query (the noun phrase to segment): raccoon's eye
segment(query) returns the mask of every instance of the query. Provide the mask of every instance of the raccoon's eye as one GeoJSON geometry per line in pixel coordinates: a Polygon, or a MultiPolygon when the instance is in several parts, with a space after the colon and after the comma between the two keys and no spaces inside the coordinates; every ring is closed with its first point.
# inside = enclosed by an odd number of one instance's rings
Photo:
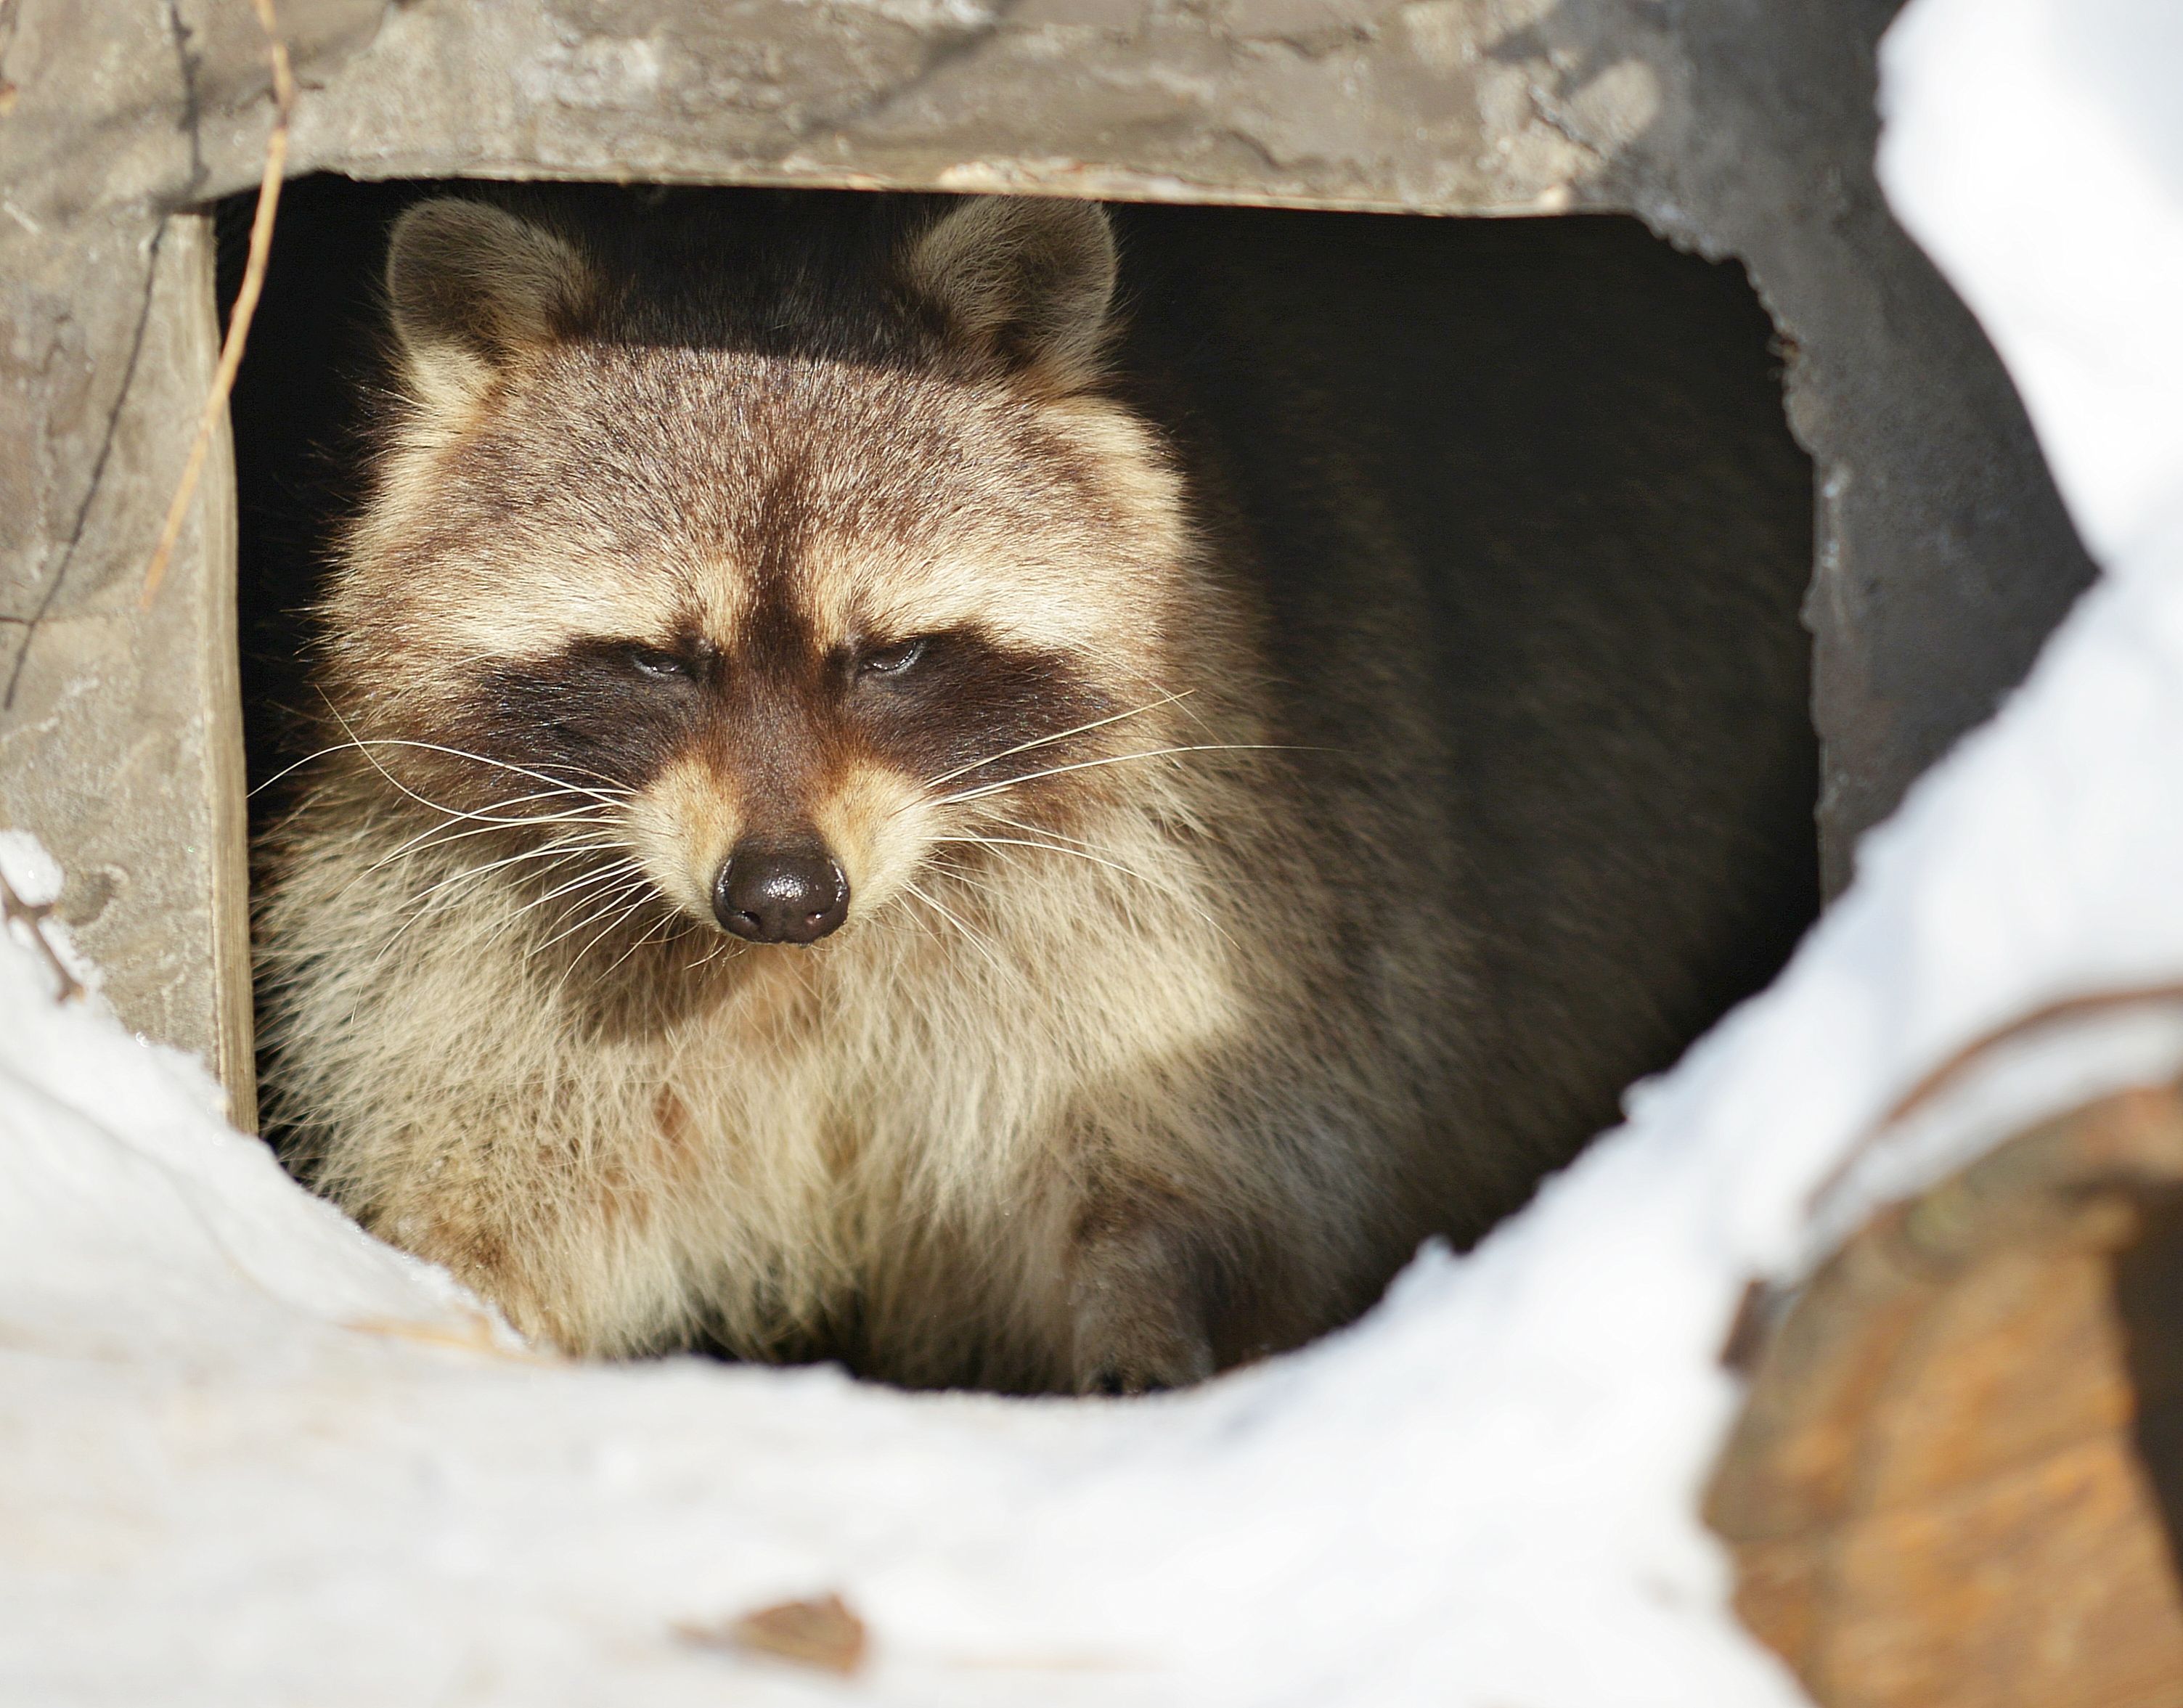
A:
{"type": "Polygon", "coordinates": [[[625,655],[630,667],[640,674],[656,679],[666,680],[686,679],[692,674],[689,663],[675,654],[641,645],[632,645],[626,648],[625,655]]]}
{"type": "Polygon", "coordinates": [[[913,668],[926,650],[927,640],[925,636],[864,652],[857,657],[855,669],[858,678],[899,676],[913,668]]]}

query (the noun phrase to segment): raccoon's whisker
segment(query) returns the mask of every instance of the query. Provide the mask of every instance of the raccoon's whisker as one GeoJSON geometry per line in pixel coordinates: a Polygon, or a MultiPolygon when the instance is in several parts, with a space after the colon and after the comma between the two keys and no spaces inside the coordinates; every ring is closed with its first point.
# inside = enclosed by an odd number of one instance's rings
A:
{"type": "Polygon", "coordinates": [[[506,798],[472,810],[480,815],[503,815],[508,823],[548,822],[565,812],[595,814],[611,810],[615,802],[592,801],[571,808],[557,807],[552,812],[536,813],[518,813],[508,810],[532,801],[560,801],[564,797],[584,799],[582,792],[561,786],[506,798]]]}
{"type": "MultiPolygon", "coordinates": [[[[432,854],[475,837],[492,835],[509,826],[491,824],[453,830],[445,825],[435,826],[418,833],[374,862],[371,870],[409,857],[432,854]]],[[[597,814],[542,816],[533,822],[542,826],[580,824],[600,824],[606,822],[597,814]]]]}
{"type": "Polygon", "coordinates": [[[603,899],[594,897],[565,909],[564,914],[586,909],[575,923],[525,951],[526,962],[626,905],[625,911],[631,911],[642,905],[650,884],[640,876],[623,882],[604,894],[603,899]]]}
{"type": "MultiPolygon", "coordinates": [[[[594,884],[610,881],[632,885],[644,876],[640,863],[625,853],[619,858],[592,862],[575,877],[526,901],[508,915],[508,923],[512,927],[533,911],[566,895],[573,895],[594,884]]],[[[551,877],[558,868],[548,866],[542,875],[551,877]]],[[[566,918],[569,909],[564,907],[555,917],[566,918]]]]}
{"type": "Polygon", "coordinates": [[[693,976],[726,955],[738,955],[750,946],[732,937],[720,934],[719,941],[711,951],[686,968],[686,976],[693,976]]]}
{"type": "Polygon", "coordinates": [[[641,897],[625,902],[618,908],[593,915],[585,922],[586,925],[596,923],[603,917],[604,922],[592,935],[568,954],[562,973],[553,984],[553,994],[557,997],[566,990],[592,951],[635,915],[642,904],[641,897]]]}
{"type": "MultiPolygon", "coordinates": [[[[368,751],[369,746],[381,745],[420,746],[430,745],[389,740],[369,743],[353,738],[350,743],[399,794],[455,821],[480,821],[489,825],[504,823],[520,823],[521,819],[500,820],[486,814],[450,807],[429,798],[403,782],[368,751]]],[[[581,794],[588,791],[571,789],[569,792],[581,794]]]]}
{"type": "Polygon", "coordinates": [[[418,875],[430,880],[420,895],[447,886],[483,879],[492,873],[539,862],[545,862],[538,875],[543,875],[566,862],[582,857],[610,855],[624,850],[624,843],[611,835],[594,835],[581,836],[556,836],[540,845],[495,858],[460,866],[450,870],[429,857],[446,848],[447,844],[436,843],[416,851],[406,863],[425,868],[418,875]]]}
{"type": "MultiPolygon", "coordinates": [[[[379,950],[366,969],[365,983],[412,927],[421,919],[448,904],[447,900],[434,900],[433,892],[455,879],[478,877],[480,868],[469,868],[398,905],[407,916],[379,950]]],[[[497,940],[509,929],[503,924],[486,940],[487,944],[497,940]]],[[[571,858],[584,850],[564,851],[562,858],[571,858]]],[[[352,883],[361,881],[361,873],[352,883]]]]}
{"type": "Polygon", "coordinates": [[[551,947],[581,930],[628,902],[641,898],[645,886],[639,873],[632,873],[619,878],[593,895],[567,904],[555,915],[555,923],[563,923],[563,929],[534,946],[526,958],[551,947]]]}
{"type": "Polygon", "coordinates": [[[1013,847],[1033,848],[1080,858],[1141,881],[1156,893],[1180,905],[1232,944],[1235,940],[1206,909],[1178,891],[1175,886],[1142,871],[1081,849],[1036,840],[957,835],[936,838],[942,843],[964,843],[1003,849],[1013,847]]]}
{"type": "Polygon", "coordinates": [[[1179,702],[1197,690],[1188,690],[1169,694],[1136,707],[1042,737],[1030,740],[925,781],[924,787],[929,790],[937,788],[969,773],[1021,753],[1049,746],[1074,736],[1108,726],[1179,702]]]}
{"type": "Polygon", "coordinates": [[[591,788],[529,768],[465,750],[405,738],[363,738],[358,735],[336,708],[333,713],[348,735],[348,741],[322,750],[322,754],[353,746],[403,794],[435,809],[457,817],[477,817],[429,800],[400,781],[368,750],[383,746],[434,752],[492,767],[567,792],[611,804],[629,799],[636,792],[602,777],[597,779],[609,785],[604,790],[591,788]]]}
{"type": "MultiPolygon", "coordinates": [[[[591,951],[636,913],[646,899],[641,893],[608,920],[605,925],[571,957],[568,966],[555,987],[557,995],[591,951]]],[[[640,937],[632,947],[640,946],[646,938],[640,937]]]]}
{"type": "MultiPolygon", "coordinates": [[[[568,783],[565,779],[481,755],[433,744],[401,738],[361,738],[353,725],[321,686],[319,692],[331,715],[342,729],[347,741],[330,746],[284,769],[266,781],[268,785],[301,766],[348,746],[355,748],[402,792],[421,800],[380,764],[367,749],[379,746],[405,746],[437,751],[500,768],[571,793],[590,794],[601,800],[610,799],[610,796],[568,783]]],[[[598,780],[608,783],[622,799],[634,792],[613,785],[610,779],[601,777],[598,780]]]]}
{"type": "Polygon", "coordinates": [[[955,804],[1005,791],[1029,783],[1080,770],[1114,765],[1132,761],[1203,752],[1253,751],[1320,751],[1287,744],[1257,743],[1214,743],[1169,746],[1081,761],[977,787],[940,798],[930,804],[943,806],[955,804]]]}
{"type": "Polygon", "coordinates": [[[1098,845],[1048,826],[1014,819],[997,812],[989,812],[982,816],[980,822],[995,824],[1019,832],[1025,835],[1068,846],[1068,850],[1097,853],[1098,845]]]}
{"type": "Polygon", "coordinates": [[[564,989],[591,952],[633,916],[640,904],[633,902],[609,918],[603,927],[569,957],[567,965],[554,987],[557,996],[564,989]]]}
{"type": "MultiPolygon", "coordinates": [[[[1014,819],[999,812],[987,812],[980,822],[996,824],[1048,843],[1067,845],[1066,848],[1056,847],[1053,851],[1080,851],[1099,857],[1098,845],[1048,826],[1014,819]]],[[[1132,873],[1152,883],[1165,893],[1174,894],[1172,886],[1146,873],[1132,873]]]]}
{"type": "MultiPolygon", "coordinates": [[[[580,896],[584,890],[607,884],[613,884],[613,890],[600,890],[597,895],[581,901],[567,901],[556,918],[566,918],[569,912],[608,896],[618,897],[631,893],[630,879],[642,876],[641,869],[631,864],[609,867],[569,881],[546,895],[530,901],[509,917],[499,935],[514,930],[528,913],[562,897],[580,896]]],[[[581,929],[581,922],[573,929],[581,929]]]]}
{"type": "MultiPolygon", "coordinates": [[[[520,929],[527,914],[563,896],[575,896],[597,885],[614,884],[617,894],[627,892],[630,879],[642,877],[642,868],[634,860],[624,859],[582,874],[524,904],[502,921],[486,940],[487,946],[496,945],[520,929]]],[[[565,918],[571,911],[590,906],[598,896],[566,902],[557,918],[565,918]]]]}
{"type": "Polygon", "coordinates": [[[356,749],[399,793],[437,812],[458,818],[473,816],[429,800],[399,779],[369,751],[366,744],[356,736],[336,709],[334,714],[350,735],[349,745],[356,749]]]}
{"type": "Polygon", "coordinates": [[[251,788],[246,798],[253,798],[293,773],[331,754],[356,745],[353,740],[335,743],[314,751],[282,767],[251,788]]]}
{"type": "MultiPolygon", "coordinates": [[[[1003,894],[996,884],[980,880],[953,858],[943,864],[936,863],[935,868],[951,880],[980,896],[991,897],[1003,894]]],[[[987,959],[1019,989],[1030,992],[1033,987],[1020,965],[1014,962],[1003,963],[989,954],[987,959]]],[[[936,907],[941,905],[937,899],[927,894],[923,898],[936,907]]],[[[973,940],[990,943],[991,939],[982,939],[973,932],[973,940]]],[[[1014,857],[1005,850],[998,851],[1013,862],[1014,857]]],[[[953,921],[960,929],[968,929],[958,918],[953,921]]]]}
{"type": "MultiPolygon", "coordinates": [[[[432,801],[413,790],[403,789],[411,798],[445,815],[450,821],[477,824],[488,828],[565,822],[578,817],[599,815],[619,804],[604,801],[564,814],[503,814],[498,805],[475,810],[455,807],[432,801]]],[[[589,791],[569,790],[580,796],[589,791]]]]}
{"type": "MultiPolygon", "coordinates": [[[[481,879],[497,871],[530,859],[544,859],[547,874],[586,853],[612,853],[621,845],[617,842],[584,842],[575,846],[556,846],[553,849],[535,849],[502,859],[494,859],[483,866],[468,866],[458,873],[454,873],[419,893],[424,897],[432,894],[432,890],[442,890],[451,884],[481,879]]],[[[581,879],[575,879],[536,901],[528,901],[513,914],[513,918],[521,918],[542,901],[548,901],[558,895],[568,895],[569,890],[599,879],[601,873],[592,873],[581,879]]],[[[619,866],[633,866],[633,862],[614,862],[619,866]]],[[[606,870],[615,870],[615,866],[607,866],[606,870]]]]}
{"type": "Polygon", "coordinates": [[[630,799],[636,791],[597,771],[569,768],[576,775],[592,778],[597,787],[569,781],[566,778],[466,750],[414,740],[396,738],[370,738],[368,746],[397,746],[431,751],[489,766],[533,781],[609,803],[630,799]]]}
{"type": "MultiPolygon", "coordinates": [[[[513,797],[493,803],[482,810],[490,812],[496,812],[530,801],[547,800],[567,791],[556,789],[513,797]]],[[[401,854],[447,827],[433,824],[399,846],[388,858],[401,854]]],[[[603,811],[603,807],[592,807],[581,810],[592,812],[603,811]]]]}
{"type": "Polygon", "coordinates": [[[951,911],[913,882],[905,881],[904,889],[911,895],[931,908],[963,935],[967,941],[998,971],[1007,975],[1011,972],[975,932],[951,911]]]}
{"type": "MultiPolygon", "coordinates": [[[[407,855],[430,853],[465,839],[489,835],[507,826],[498,823],[452,831],[443,825],[430,827],[410,838],[368,868],[375,870],[407,855]]],[[[588,808],[580,812],[545,815],[507,822],[522,824],[602,824],[605,822],[603,808],[588,808]]]]}
{"type": "Polygon", "coordinates": [[[664,929],[672,925],[679,916],[670,913],[646,931],[630,945],[628,948],[598,976],[603,979],[608,977],[640,949],[649,942],[664,929]]]}
{"type": "Polygon", "coordinates": [[[529,850],[481,864],[468,867],[441,878],[417,894],[418,900],[454,884],[480,879],[493,872],[530,861],[547,858],[555,865],[588,852],[610,852],[621,846],[610,839],[568,844],[557,842],[542,848],[529,850]]]}
{"type": "Polygon", "coordinates": [[[992,838],[974,835],[950,835],[936,838],[938,842],[965,844],[999,848],[1017,847],[1037,849],[1080,858],[1122,874],[1131,877],[1166,895],[1174,895],[1173,886],[1142,871],[1079,848],[1023,838],[992,838]]]}
{"type": "MultiPolygon", "coordinates": [[[[353,876],[343,893],[344,897],[371,874],[411,854],[421,855],[469,835],[486,834],[497,825],[477,830],[449,831],[446,824],[429,826],[377,858],[364,863],[353,876]]],[[[604,808],[590,808],[581,813],[564,815],[537,815],[538,823],[593,823],[604,808]]]]}
{"type": "Polygon", "coordinates": [[[683,915],[678,909],[674,916],[680,920],[683,929],[669,940],[680,941],[691,935],[704,933],[717,935],[710,922],[683,915]]]}
{"type": "Polygon", "coordinates": [[[572,825],[595,827],[614,824],[615,815],[603,807],[587,807],[569,812],[548,812],[494,820],[470,828],[456,828],[465,822],[458,819],[429,827],[404,841],[389,857],[430,851],[472,836],[489,835],[502,829],[572,825]]]}
{"type": "MultiPolygon", "coordinates": [[[[935,856],[934,868],[965,889],[982,896],[992,896],[997,893],[994,885],[973,874],[959,860],[943,856],[935,856]]],[[[1014,857],[1002,850],[1003,856],[1013,862],[1014,857]]]]}
{"type": "Polygon", "coordinates": [[[625,858],[569,880],[526,903],[518,912],[518,917],[564,895],[574,893],[591,885],[614,878],[641,875],[641,863],[633,858],[625,858]]]}
{"type": "Polygon", "coordinates": [[[1088,850],[1095,845],[1049,827],[1013,819],[997,812],[986,814],[984,822],[994,823],[1030,835],[1049,838],[1088,850]]]}
{"type": "Polygon", "coordinates": [[[444,876],[413,894],[399,905],[405,912],[418,917],[467,897],[489,875],[493,868],[468,868],[444,876]]]}

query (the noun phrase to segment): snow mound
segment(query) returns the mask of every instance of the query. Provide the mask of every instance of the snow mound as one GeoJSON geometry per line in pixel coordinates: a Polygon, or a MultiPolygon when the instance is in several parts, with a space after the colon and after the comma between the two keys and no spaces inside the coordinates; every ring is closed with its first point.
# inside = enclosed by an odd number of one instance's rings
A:
{"type": "MultiPolygon", "coordinates": [[[[197,1067],[128,1037],[93,995],[72,1001],[19,921],[0,951],[0,1697],[74,1704],[702,1703],[1475,1705],[1791,1705],[1796,1686],[1728,1616],[1726,1560],[1697,1520],[1697,1497],[1738,1397],[1716,1356],[1747,1280],[1793,1273],[1883,1196],[1908,1190],[2033,1115],[2183,1063],[2183,1024],[2146,1015],[2084,1028],[1877,1145],[1863,1143],[1897,1097],[1971,1039],[2058,998],[2183,978],[2183,349],[2161,330],[2183,291],[2183,128],[2164,76],[2183,61],[2175,13],[2153,0],[1917,0],[1887,43],[1886,183],[1908,221],[1982,316],[2018,378],[2080,522],[2113,570],[2058,634],[2026,689],[1920,785],[1779,982],[1630,1101],[1629,1120],[1470,1256],[1427,1250],[1370,1317],[1317,1346],[1180,1395],[1132,1404],[902,1396],[821,1370],[577,1367],[536,1357],[443,1275],[383,1247],[286,1181],[262,1146],[225,1128],[197,1067]],[[835,1590],[869,1627],[870,1664],[848,1683],[692,1644],[677,1627],[835,1590]]],[[[58,873],[25,838],[0,836],[0,868],[27,901],[54,893],[58,873]]]]}

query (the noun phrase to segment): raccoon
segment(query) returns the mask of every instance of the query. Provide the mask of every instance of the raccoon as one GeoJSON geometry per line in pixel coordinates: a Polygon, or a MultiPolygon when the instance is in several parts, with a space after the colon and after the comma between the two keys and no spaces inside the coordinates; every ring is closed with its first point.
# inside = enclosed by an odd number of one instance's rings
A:
{"type": "MultiPolygon", "coordinates": [[[[1443,704],[1426,569],[1337,443],[1318,445],[1290,476],[1330,498],[1292,538],[1267,529],[1263,452],[1293,427],[1172,395],[1202,330],[1129,312],[1109,214],[1071,200],[757,195],[630,199],[570,194],[425,200],[395,223],[384,277],[394,380],[369,478],[319,614],[324,744],[296,808],[264,838],[258,928],[268,1103],[299,1174],[386,1239],[449,1267],[530,1335],[580,1356],[700,1348],[760,1361],[834,1357],[884,1380],[1019,1392],[1135,1393],[1188,1384],[1347,1321],[1429,1234],[1471,1239],[1574,1149],[1658,1030],[1656,990],[1622,1003],[1619,1037],[1513,1038],[1515,993],[1443,704]]],[[[1596,957],[1575,983],[1620,979],[1628,962],[1596,957]]]]}

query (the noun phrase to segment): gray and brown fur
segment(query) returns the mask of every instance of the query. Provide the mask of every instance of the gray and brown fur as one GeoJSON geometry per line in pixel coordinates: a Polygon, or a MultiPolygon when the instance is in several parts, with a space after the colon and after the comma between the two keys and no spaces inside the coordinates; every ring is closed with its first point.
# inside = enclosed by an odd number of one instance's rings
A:
{"type": "MultiPolygon", "coordinates": [[[[387,269],[400,393],[323,614],[327,746],[301,806],[269,840],[261,931],[271,1097],[305,1176],[386,1239],[450,1267],[530,1333],[580,1354],[708,1345],[754,1358],[842,1356],[866,1372],[913,1384],[1124,1392],[1185,1383],[1347,1320],[1429,1233],[1473,1236],[1575,1145],[1680,1000],[1675,968],[1632,990],[1598,990],[1581,966],[1525,981],[1493,907],[1492,848],[1464,815],[1478,764],[1450,735],[1425,564],[1337,441],[1295,452],[1294,419],[1185,396],[1189,349],[1117,304],[1110,220],[1085,203],[741,197],[644,210],[607,198],[429,201],[400,220],[387,269]],[[808,946],[729,935],[722,888],[732,857],[812,850],[847,879],[847,918],[808,946]]],[[[1566,900],[1579,938],[1649,886],[1639,846],[1594,854],[1627,880],[1566,900]]],[[[1695,827],[1730,862],[1746,835],[1731,801],[1695,827]]],[[[1590,958],[1598,979],[1627,978],[1619,942],[1590,958]]]]}

